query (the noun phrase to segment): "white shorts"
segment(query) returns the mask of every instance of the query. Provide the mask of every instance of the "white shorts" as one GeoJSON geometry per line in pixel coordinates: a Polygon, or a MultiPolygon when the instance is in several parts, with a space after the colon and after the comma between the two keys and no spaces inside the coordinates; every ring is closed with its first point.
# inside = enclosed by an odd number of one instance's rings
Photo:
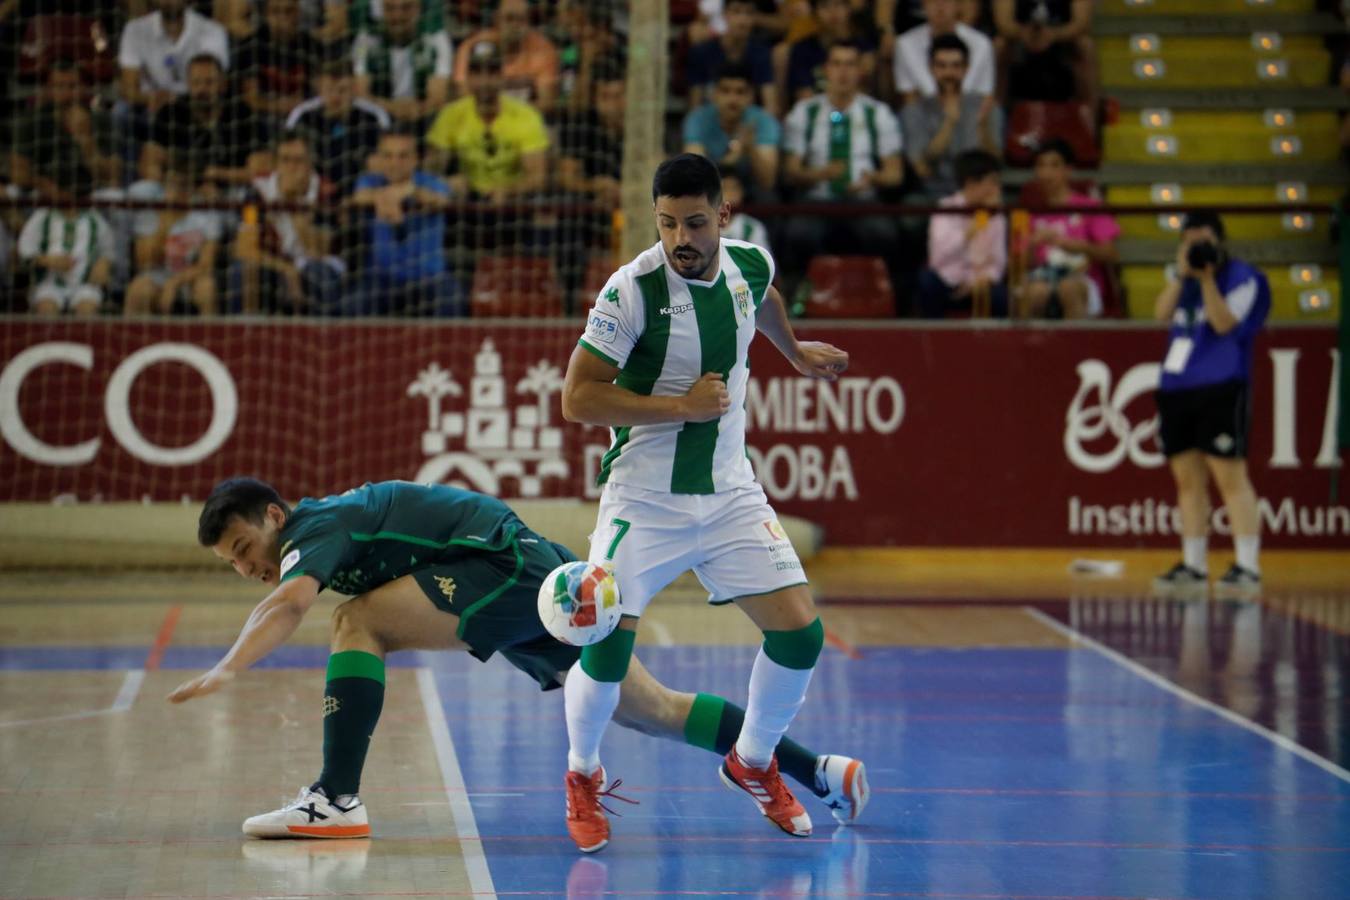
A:
{"type": "Polygon", "coordinates": [[[603,488],[596,528],[591,537],[589,562],[612,565],[618,585],[623,615],[640,616],[653,596],[690,568],[709,592],[709,603],[718,604],[806,583],[805,570],[758,483],[714,494],[674,494],[612,483],[603,488]]]}
{"type": "Polygon", "coordinates": [[[85,304],[101,305],[103,297],[102,289],[98,286],[86,283],[65,284],[49,276],[45,278],[34,287],[32,293],[32,302],[50,301],[63,311],[68,311],[75,306],[85,304]]]}

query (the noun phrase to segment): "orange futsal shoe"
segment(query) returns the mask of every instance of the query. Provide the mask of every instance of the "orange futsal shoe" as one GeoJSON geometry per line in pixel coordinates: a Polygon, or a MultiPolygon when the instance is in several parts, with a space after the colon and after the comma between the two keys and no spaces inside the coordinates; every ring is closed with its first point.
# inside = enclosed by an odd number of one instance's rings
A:
{"type": "Polygon", "coordinates": [[[761,813],[784,831],[795,836],[809,836],[813,830],[810,817],[783,781],[779,773],[776,758],[771,761],[768,769],[754,769],[741,760],[734,745],[724,760],[718,772],[722,780],[730,789],[742,791],[750,796],[761,813]]]}
{"type": "Polygon", "coordinates": [[[566,821],[569,834],[582,852],[593,853],[603,849],[609,841],[610,827],[599,799],[605,784],[605,770],[602,766],[589,776],[573,771],[567,771],[565,778],[566,800],[566,821]]]}

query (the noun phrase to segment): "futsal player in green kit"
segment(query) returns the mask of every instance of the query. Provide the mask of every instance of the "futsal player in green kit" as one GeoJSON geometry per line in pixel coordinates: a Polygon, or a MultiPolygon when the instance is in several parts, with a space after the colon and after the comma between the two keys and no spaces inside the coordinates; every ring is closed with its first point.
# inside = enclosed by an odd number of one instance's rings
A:
{"type": "MultiPolygon", "coordinates": [[[[371,834],[367,812],[358,795],[360,775],[384,699],[384,657],[393,650],[466,650],[483,662],[497,652],[547,690],[559,687],[581,650],[556,641],[545,630],[536,613],[537,590],[550,570],[577,557],[565,548],[531,531],[502,500],[466,490],[396,481],[367,484],[336,496],[303,500],[292,510],[270,485],[247,477],[217,484],[200,514],[198,539],[247,578],[256,579],[274,588],[251,613],[234,645],[211,670],[180,685],[168,698],[175,703],[212,693],[288,640],[324,588],[352,596],[335,610],[324,700],[323,771],[286,807],[245,820],[244,833],[261,837],[354,838],[371,834]]],[[[675,692],[660,683],[634,658],[623,682],[614,720],[621,725],[725,754],[741,729],[744,711],[718,696],[675,692]]],[[[782,769],[822,799],[842,823],[855,819],[867,801],[863,781],[837,776],[857,768],[855,760],[836,755],[817,755],[785,737],[776,749],[782,769]]]]}

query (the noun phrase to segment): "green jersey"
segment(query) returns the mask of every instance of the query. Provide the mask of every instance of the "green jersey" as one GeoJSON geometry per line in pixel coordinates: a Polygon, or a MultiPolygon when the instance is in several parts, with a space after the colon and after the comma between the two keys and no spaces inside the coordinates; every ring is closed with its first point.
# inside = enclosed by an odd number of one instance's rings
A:
{"type": "Polygon", "coordinates": [[[447,486],[429,486],[400,481],[369,484],[323,499],[306,498],[296,506],[281,532],[281,581],[308,574],[323,586],[348,595],[365,594],[395,579],[430,566],[465,561],[512,549],[523,523],[507,505],[496,498],[447,486]]]}

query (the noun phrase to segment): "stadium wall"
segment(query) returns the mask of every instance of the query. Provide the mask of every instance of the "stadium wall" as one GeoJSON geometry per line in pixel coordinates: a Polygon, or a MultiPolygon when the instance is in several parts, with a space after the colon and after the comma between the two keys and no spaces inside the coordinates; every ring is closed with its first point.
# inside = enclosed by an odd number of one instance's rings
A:
{"type": "MultiPolygon", "coordinates": [[[[561,501],[534,506],[556,517],[538,525],[568,543],[582,542],[593,516],[594,476],[608,441],[607,431],[561,422],[557,396],[579,324],[567,321],[427,322],[49,322],[11,318],[0,333],[0,498],[1,536],[10,549],[59,541],[134,543],[122,505],[96,515],[88,503],[168,504],[148,528],[180,541],[195,519],[195,505],[219,478],[245,473],[267,478],[292,497],[333,492],[364,481],[392,478],[459,483],[518,502],[561,501]],[[81,526],[63,533],[62,509],[79,516],[81,526]]],[[[756,344],[747,399],[750,455],[773,502],[783,512],[819,526],[826,545],[949,547],[1168,547],[1176,542],[1175,492],[1157,445],[1152,393],[1165,343],[1163,331],[1146,327],[859,324],[801,323],[803,336],[834,342],[852,354],[850,373],[833,386],[799,378],[764,340],[756,344]]],[[[1333,494],[1338,357],[1333,329],[1288,327],[1268,329],[1256,346],[1250,469],[1261,499],[1267,546],[1307,549],[1350,547],[1350,508],[1333,494]]],[[[1214,528],[1226,533],[1226,513],[1217,510],[1214,528]]]]}

